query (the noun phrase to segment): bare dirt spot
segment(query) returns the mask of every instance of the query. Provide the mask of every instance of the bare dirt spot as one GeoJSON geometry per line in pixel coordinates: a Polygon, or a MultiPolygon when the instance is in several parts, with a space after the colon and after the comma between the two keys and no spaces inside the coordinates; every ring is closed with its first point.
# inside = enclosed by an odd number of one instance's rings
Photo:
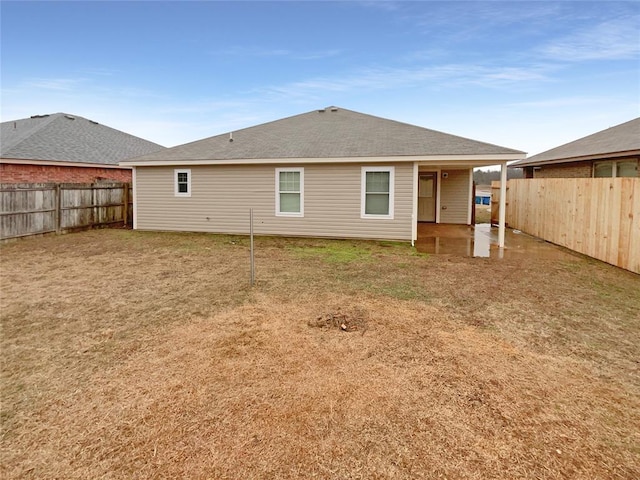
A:
{"type": "Polygon", "coordinates": [[[342,312],[338,310],[334,313],[329,313],[323,314],[308,322],[308,325],[312,327],[336,329],[345,332],[353,332],[358,331],[364,334],[367,328],[367,324],[366,320],[361,312],[351,314],[342,312]]]}
{"type": "Polygon", "coordinates": [[[257,287],[249,289],[248,240],[240,237],[100,230],[1,245],[1,399],[0,476],[9,479],[337,478],[594,479],[635,479],[640,477],[640,346],[640,277],[583,257],[488,260],[447,256],[419,256],[406,244],[262,238],[256,241],[257,287]]]}

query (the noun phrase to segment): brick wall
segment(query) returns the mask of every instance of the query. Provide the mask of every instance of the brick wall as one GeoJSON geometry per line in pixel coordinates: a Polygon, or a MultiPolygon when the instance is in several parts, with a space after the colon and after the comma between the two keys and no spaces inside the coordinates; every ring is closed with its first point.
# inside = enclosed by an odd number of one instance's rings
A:
{"type": "Polygon", "coordinates": [[[97,181],[104,180],[123,182],[132,182],[132,171],[129,169],[117,169],[93,167],[57,166],[14,164],[2,163],[0,166],[0,183],[46,183],[50,182],[69,183],[93,183],[97,181]]]}
{"type": "Polygon", "coordinates": [[[541,166],[539,170],[534,168],[533,173],[533,178],[588,178],[592,177],[592,161],[584,161],[582,162],[575,162],[563,164],[541,166]]]}

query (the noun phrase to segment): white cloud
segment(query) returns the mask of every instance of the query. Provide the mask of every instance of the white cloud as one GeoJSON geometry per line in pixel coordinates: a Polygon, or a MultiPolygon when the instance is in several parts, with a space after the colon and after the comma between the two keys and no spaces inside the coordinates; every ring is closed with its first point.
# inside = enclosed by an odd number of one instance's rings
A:
{"type": "Polygon", "coordinates": [[[367,8],[373,8],[386,11],[398,11],[401,7],[401,2],[396,1],[382,0],[372,0],[368,1],[362,1],[356,2],[361,6],[367,8]]]}
{"type": "Polygon", "coordinates": [[[80,87],[78,86],[88,80],[85,78],[35,78],[25,81],[26,87],[33,88],[61,91],[71,91],[80,87]]]}
{"type": "Polygon", "coordinates": [[[529,29],[558,17],[563,9],[562,2],[553,2],[483,1],[461,2],[404,2],[407,7],[403,18],[407,23],[417,25],[426,32],[430,32],[436,28],[449,39],[467,39],[477,37],[479,33],[490,34],[497,28],[502,28],[517,25],[521,28],[529,29]]]}
{"type": "Polygon", "coordinates": [[[234,46],[210,52],[212,55],[242,57],[266,57],[287,56],[291,55],[291,51],[287,49],[276,49],[278,48],[269,49],[261,47],[252,47],[234,46]]]}
{"type": "Polygon", "coordinates": [[[111,76],[121,71],[115,69],[109,68],[93,67],[91,68],[86,68],[79,70],[84,74],[92,76],[111,76]]]}
{"type": "Polygon", "coordinates": [[[607,21],[590,28],[579,31],[551,42],[541,48],[541,53],[547,58],[569,62],[596,60],[616,60],[637,58],[640,53],[640,16],[634,15],[619,19],[607,21]]]}
{"type": "Polygon", "coordinates": [[[459,64],[444,65],[414,68],[391,68],[363,69],[350,75],[312,78],[312,79],[258,89],[256,93],[263,93],[273,96],[288,98],[305,97],[312,98],[324,92],[336,92],[388,90],[404,87],[412,87],[424,85],[437,85],[441,87],[473,84],[488,88],[499,88],[509,86],[520,86],[526,82],[538,82],[551,80],[548,74],[549,67],[542,65],[536,65],[529,67],[500,67],[459,64]]]}
{"type": "Polygon", "coordinates": [[[522,102],[512,103],[507,106],[517,108],[546,108],[553,109],[561,107],[590,105],[599,104],[608,104],[611,100],[610,98],[602,96],[603,97],[567,97],[528,101],[522,102]]]}
{"type": "Polygon", "coordinates": [[[293,57],[300,60],[314,60],[328,58],[337,56],[341,54],[343,50],[337,49],[330,49],[332,50],[327,50],[304,53],[294,54],[293,57]]]}
{"type": "Polygon", "coordinates": [[[341,49],[333,49],[303,52],[299,52],[288,49],[269,48],[257,47],[234,46],[224,49],[216,50],[210,53],[215,56],[238,57],[288,57],[295,60],[313,60],[334,57],[342,53],[341,49]]]}

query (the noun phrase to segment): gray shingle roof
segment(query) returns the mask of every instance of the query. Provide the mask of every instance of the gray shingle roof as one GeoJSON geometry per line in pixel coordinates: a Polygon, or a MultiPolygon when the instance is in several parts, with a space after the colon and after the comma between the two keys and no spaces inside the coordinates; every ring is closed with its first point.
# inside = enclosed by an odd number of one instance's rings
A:
{"type": "Polygon", "coordinates": [[[640,117],[633,120],[609,128],[571,142],[522,160],[512,163],[509,167],[519,167],[541,165],[548,163],[560,163],[564,161],[574,161],[584,157],[604,156],[612,157],[635,151],[640,151],[640,117]]]}
{"type": "Polygon", "coordinates": [[[264,159],[316,158],[369,157],[428,155],[448,155],[519,154],[523,152],[444,133],[416,126],[335,107],[321,109],[232,132],[234,141],[230,141],[230,133],[215,136],[130,160],[137,162],[154,161],[181,162],[209,160],[264,159]]]}
{"type": "Polygon", "coordinates": [[[44,160],[102,164],[117,164],[122,160],[163,150],[165,147],[143,139],[97,123],[79,116],[62,113],[49,114],[0,123],[0,157],[10,159],[44,160]]]}

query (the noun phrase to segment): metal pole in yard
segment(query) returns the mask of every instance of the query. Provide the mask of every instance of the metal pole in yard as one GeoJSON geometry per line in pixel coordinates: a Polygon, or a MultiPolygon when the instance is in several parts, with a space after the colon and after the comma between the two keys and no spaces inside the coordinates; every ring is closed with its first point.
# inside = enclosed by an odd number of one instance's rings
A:
{"type": "Polygon", "coordinates": [[[253,210],[251,207],[250,212],[250,270],[251,286],[255,285],[254,284],[255,278],[254,253],[254,246],[253,223],[253,210]]]}

